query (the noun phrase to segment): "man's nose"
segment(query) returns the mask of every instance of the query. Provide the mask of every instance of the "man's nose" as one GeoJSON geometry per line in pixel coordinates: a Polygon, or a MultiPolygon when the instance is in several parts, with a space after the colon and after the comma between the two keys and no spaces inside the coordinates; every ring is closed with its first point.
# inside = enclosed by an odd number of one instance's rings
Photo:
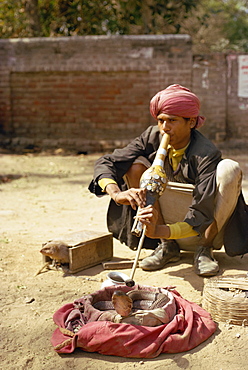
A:
{"type": "Polygon", "coordinates": [[[168,121],[164,120],[162,126],[162,127],[164,131],[168,131],[169,129],[168,121]]]}

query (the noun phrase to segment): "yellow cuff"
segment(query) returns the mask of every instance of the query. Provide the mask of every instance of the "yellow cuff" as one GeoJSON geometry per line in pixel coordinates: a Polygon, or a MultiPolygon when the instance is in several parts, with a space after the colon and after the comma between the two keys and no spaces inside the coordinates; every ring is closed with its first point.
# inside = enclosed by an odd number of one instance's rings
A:
{"type": "Polygon", "coordinates": [[[172,224],[168,225],[170,229],[170,238],[168,239],[177,239],[189,237],[198,235],[198,233],[194,230],[193,230],[192,226],[185,222],[179,222],[172,224]]]}
{"type": "Polygon", "coordinates": [[[117,184],[115,180],[107,178],[103,178],[98,181],[98,185],[102,188],[103,191],[105,191],[105,189],[108,184],[117,184]]]}

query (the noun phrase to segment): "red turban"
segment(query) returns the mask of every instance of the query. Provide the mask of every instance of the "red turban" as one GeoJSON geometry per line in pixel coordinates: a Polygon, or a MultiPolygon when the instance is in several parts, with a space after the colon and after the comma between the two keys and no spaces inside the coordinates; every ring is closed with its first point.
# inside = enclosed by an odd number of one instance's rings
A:
{"type": "Polygon", "coordinates": [[[177,84],[174,84],[169,86],[165,89],[159,92],[151,99],[150,106],[150,111],[152,116],[156,119],[158,115],[162,113],[172,115],[174,115],[186,118],[195,117],[197,118],[196,126],[197,128],[201,127],[204,123],[205,117],[199,115],[200,106],[200,102],[197,96],[191,92],[188,88],[181,86],[177,84]]]}

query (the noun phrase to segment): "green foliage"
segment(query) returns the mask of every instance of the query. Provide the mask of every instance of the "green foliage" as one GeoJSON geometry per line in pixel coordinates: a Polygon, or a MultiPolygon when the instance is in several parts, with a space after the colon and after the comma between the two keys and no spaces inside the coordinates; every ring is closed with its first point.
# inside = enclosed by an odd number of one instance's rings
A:
{"type": "Polygon", "coordinates": [[[248,0],[68,0],[0,0],[0,38],[43,36],[44,37],[57,36],[125,34],[150,34],[187,33],[192,36],[194,52],[224,51],[233,50],[248,52],[248,0]]]}
{"type": "Polygon", "coordinates": [[[236,51],[243,52],[248,52],[248,0],[201,0],[197,9],[193,11],[190,19],[183,21],[181,25],[182,32],[187,33],[192,36],[193,44],[193,51],[196,53],[205,53],[213,51],[222,52],[236,51]]]}
{"type": "Polygon", "coordinates": [[[237,50],[241,49],[248,52],[248,1],[238,1],[230,0],[226,6],[226,13],[230,13],[226,21],[223,26],[223,33],[225,34],[231,48],[237,50]]]}
{"type": "Polygon", "coordinates": [[[24,1],[20,0],[0,0],[0,37],[4,38],[13,37],[24,37],[28,34],[25,30],[28,26],[27,22],[27,18],[25,12],[24,1]]]}
{"type": "Polygon", "coordinates": [[[196,7],[197,0],[162,0],[158,1],[154,0],[58,0],[0,0],[0,37],[5,38],[9,37],[58,36],[113,34],[122,34],[165,33],[168,25],[172,26],[170,32],[178,32],[180,25],[178,21],[186,16],[192,8],[196,7]]]}

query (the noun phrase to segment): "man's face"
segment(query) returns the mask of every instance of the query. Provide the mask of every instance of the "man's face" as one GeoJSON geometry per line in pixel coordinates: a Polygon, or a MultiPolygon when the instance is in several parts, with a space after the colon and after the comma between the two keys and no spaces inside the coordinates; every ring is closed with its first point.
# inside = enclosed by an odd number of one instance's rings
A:
{"type": "Polygon", "coordinates": [[[191,128],[193,128],[195,124],[195,119],[186,119],[181,117],[162,113],[157,116],[158,122],[158,126],[161,133],[162,134],[166,133],[170,135],[170,144],[176,149],[180,149],[184,147],[189,143],[190,139],[191,128]]]}

